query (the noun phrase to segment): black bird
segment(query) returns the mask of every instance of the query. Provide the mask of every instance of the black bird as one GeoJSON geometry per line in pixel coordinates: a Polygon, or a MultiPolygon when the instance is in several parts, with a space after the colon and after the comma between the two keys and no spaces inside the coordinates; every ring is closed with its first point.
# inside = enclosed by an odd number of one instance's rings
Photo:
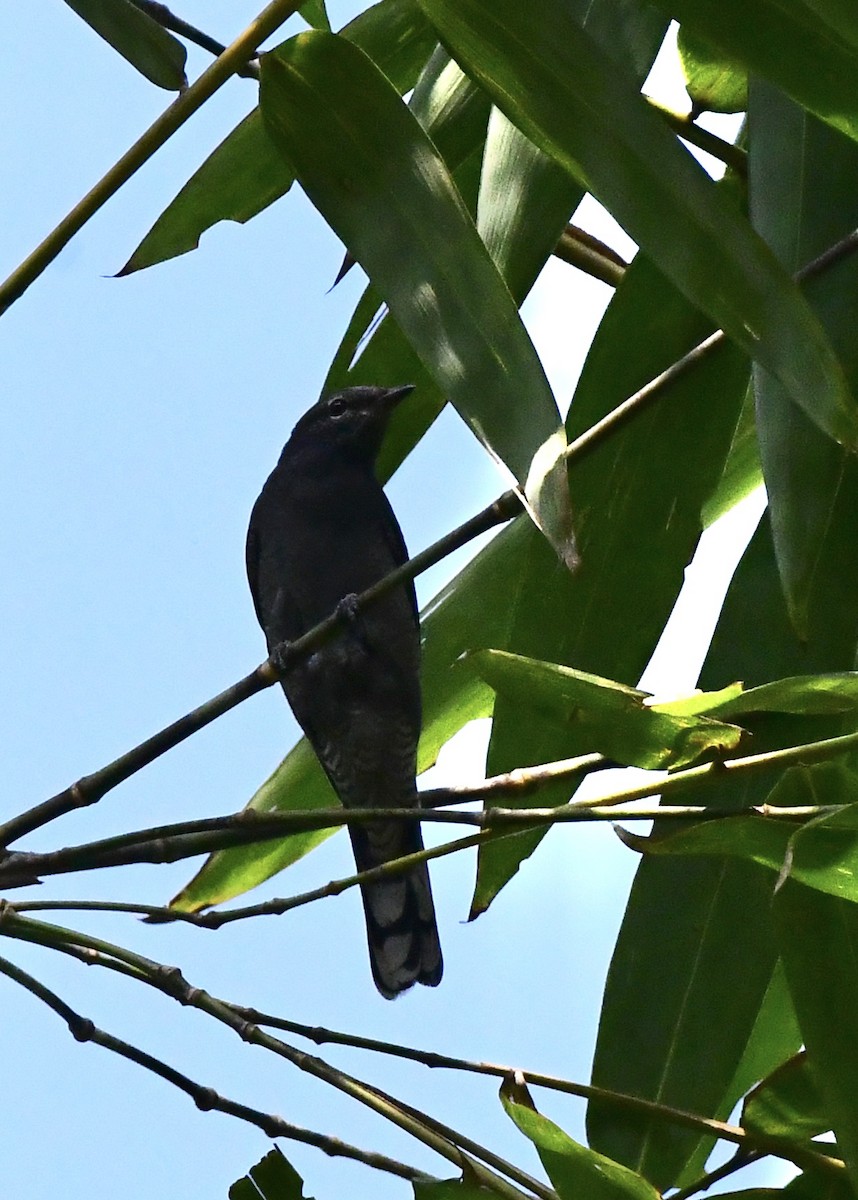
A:
{"type": "MultiPolygon", "coordinates": [[[[344,807],[407,807],[419,805],[415,779],[417,744],[421,726],[419,619],[413,582],[402,585],[362,612],[353,612],[352,599],[408,559],[402,532],[375,473],[375,462],[393,406],[413,388],[351,387],[319,401],[298,422],[252,511],[247,540],[247,571],[256,612],[270,649],[295,639],[338,609],[351,616],[347,624],[319,649],[287,671],[281,686],[344,807]]],[[[442,961],[427,867],[424,863],[403,874],[361,887],[373,977],[382,996],[393,998],[416,982],[434,986],[441,981],[442,961]]],[[[349,827],[357,867],[360,872],[424,848],[419,823],[389,821],[349,827]]]]}

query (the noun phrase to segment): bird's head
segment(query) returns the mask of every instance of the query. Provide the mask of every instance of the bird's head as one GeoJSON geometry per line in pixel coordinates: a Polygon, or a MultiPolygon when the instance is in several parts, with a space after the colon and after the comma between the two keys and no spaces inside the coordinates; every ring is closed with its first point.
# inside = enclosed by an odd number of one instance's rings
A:
{"type": "Polygon", "coordinates": [[[356,459],[373,463],[379,451],[390,415],[397,403],[412,391],[414,384],[393,388],[366,386],[350,387],[334,393],[322,399],[304,414],[294,428],[289,444],[292,451],[301,448],[336,450],[356,459]]]}

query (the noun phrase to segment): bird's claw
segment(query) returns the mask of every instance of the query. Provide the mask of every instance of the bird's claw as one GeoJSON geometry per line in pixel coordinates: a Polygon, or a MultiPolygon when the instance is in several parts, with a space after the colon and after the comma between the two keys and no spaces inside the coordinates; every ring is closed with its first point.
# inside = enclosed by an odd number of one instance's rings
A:
{"type": "Polygon", "coordinates": [[[335,612],[336,616],[342,620],[345,624],[352,625],[359,625],[361,613],[358,598],[355,593],[349,593],[341,599],[337,605],[335,612]]]}
{"type": "Polygon", "coordinates": [[[288,640],[284,640],[274,646],[269,655],[269,661],[278,675],[282,675],[288,672],[293,664],[292,646],[292,642],[288,640]]]}
{"type": "Polygon", "coordinates": [[[369,652],[370,648],[365,625],[357,594],[351,593],[343,597],[336,607],[335,614],[351,632],[358,644],[369,652]]]}

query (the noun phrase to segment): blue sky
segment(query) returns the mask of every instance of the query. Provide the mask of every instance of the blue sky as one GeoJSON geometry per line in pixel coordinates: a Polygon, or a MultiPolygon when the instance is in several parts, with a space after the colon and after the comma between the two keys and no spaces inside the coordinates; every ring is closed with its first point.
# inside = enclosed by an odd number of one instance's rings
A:
{"type": "MultiPolygon", "coordinates": [[[[265,654],[244,577],[243,544],[249,510],[295,420],[314,399],[361,287],[358,271],[329,293],[343,249],[296,189],[247,227],[220,226],[191,254],[127,279],[111,279],[187,176],[256,101],[253,83],[234,79],[111,201],[3,319],[0,335],[0,501],[3,505],[0,658],[3,662],[4,810],[11,815],[95,769],[248,672],[265,654]]],[[[181,967],[189,981],[219,996],[311,1023],[587,1080],[605,970],[636,859],[605,828],[554,831],[485,917],[466,925],[474,860],[445,858],[432,868],[447,968],[440,990],[416,989],[393,1005],[380,999],[370,981],[357,893],[213,933],[181,927],[151,927],[122,916],[59,914],[54,918],[181,967]]],[[[95,1047],[76,1045],[57,1017],[2,979],[7,1112],[2,1138],[6,1192],[11,1196],[218,1196],[268,1149],[262,1133],[222,1115],[199,1113],[179,1091],[95,1047]]],[[[0,155],[5,183],[0,268],[5,277],[170,101],[108,48],[60,1],[19,7],[2,44],[0,155]]],[[[376,1117],[201,1017],[122,979],[19,943],[2,949],[102,1027],[147,1049],[225,1095],[445,1175],[453,1172],[376,1117]]],[[[295,740],[298,731],[278,688],[243,705],[87,810],[27,838],[27,849],[49,848],[140,826],[230,812],[242,806],[295,740]]],[[[388,487],[411,550],[418,550],[494,497],[505,483],[454,413],[446,413],[388,487]]],[[[404,1097],[536,1170],[535,1158],[499,1109],[495,1082],[325,1049],[328,1059],[404,1097]]],[[[571,347],[562,313],[570,298],[594,325],[609,290],[554,263],[528,306],[529,320],[564,409],[591,330],[581,327],[571,347]]],[[[31,894],[164,902],[187,880],[189,867],[180,864],[55,879],[31,894]]],[[[403,1183],[293,1144],[280,1143],[314,1195],[403,1196],[403,1183]]],[[[347,840],[341,835],[253,896],[289,895],[351,872],[347,840]]],[[[255,13],[255,5],[235,0],[183,0],[181,14],[228,42],[255,13]]],[[[543,1108],[574,1135],[581,1133],[581,1105],[555,1095],[543,1108]]],[[[418,583],[424,603],[453,570],[446,564],[418,583]]],[[[190,51],[192,78],[208,56],[190,51]]],[[[345,5],[332,5],[335,25],[348,17],[345,5]]]]}

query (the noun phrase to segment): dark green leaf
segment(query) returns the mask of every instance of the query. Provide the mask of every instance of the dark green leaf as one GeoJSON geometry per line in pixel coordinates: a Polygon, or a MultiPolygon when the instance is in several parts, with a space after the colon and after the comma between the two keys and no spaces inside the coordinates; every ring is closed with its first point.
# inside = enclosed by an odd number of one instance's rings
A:
{"type": "MultiPolygon", "coordinates": [[[[779,382],[761,370],[755,378],[759,443],[771,514],[777,560],[791,618],[800,636],[806,636],[811,589],[829,587],[841,602],[850,604],[858,563],[858,545],[854,533],[858,519],[858,462],[824,435],[798,409],[779,382]]],[[[858,146],[791,104],[771,86],[755,83],[751,90],[750,126],[751,134],[750,175],[751,214],[753,222],[788,270],[795,271],[858,226],[858,146]]],[[[854,315],[858,299],[858,274],[851,259],[835,270],[806,284],[805,291],[840,358],[851,387],[858,383],[858,357],[854,315]]]]}
{"type": "Polygon", "coordinates": [[[858,439],[858,414],[835,356],[799,291],[762,242],[640,96],[633,77],[577,25],[565,0],[544,0],[538,7],[522,5],[516,0],[420,0],[443,41],[504,112],[540,148],[553,157],[600,200],[686,296],[783,382],[790,394],[827,433],[853,447],[858,439]]]}
{"type": "Polygon", "coordinates": [[[782,954],[813,1077],[823,1101],[826,1123],[833,1127],[840,1154],[844,1156],[854,1188],[858,1178],[858,1070],[858,906],[802,885],[789,877],[775,896],[774,911],[782,954]]]}
{"type": "Polygon", "coordinates": [[[782,1065],[747,1096],[742,1110],[741,1125],[749,1131],[792,1140],[803,1138],[810,1139],[828,1131],[830,1127],[829,1118],[823,1113],[820,1097],[808,1063],[806,1052],[801,1052],[782,1065]]]}
{"type": "Polygon", "coordinates": [[[854,7],[839,0],[791,0],[787,5],[780,0],[756,0],[750,5],[738,0],[656,0],[659,5],[684,26],[714,43],[731,59],[744,64],[751,73],[770,80],[807,109],[853,138],[858,137],[858,22],[854,7]]]}
{"type": "Polygon", "coordinates": [[[66,0],[67,4],[132,65],[151,82],[164,89],[179,91],[188,85],[185,74],[186,52],[184,45],[152,18],[127,0],[66,0]]]}
{"type": "Polygon", "coordinates": [[[301,15],[308,24],[314,27],[330,31],[331,27],[329,19],[326,11],[324,0],[304,0],[298,10],[301,15]]]}
{"type": "MultiPolygon", "coordinates": [[[[727,1119],[735,1099],[734,1082],[751,1038],[762,1035],[757,1022],[764,1007],[776,958],[769,918],[773,876],[753,864],[707,860],[666,861],[648,855],[641,861],[609,973],[594,1064],[595,1083],[727,1119]],[[664,946],[670,946],[670,972],[664,972],[664,946]],[[639,1052],[630,1056],[624,1049],[632,1040],[639,1052]],[[725,960],[732,964],[729,974],[722,969],[725,960]]],[[[714,690],[740,677],[757,685],[777,675],[843,670],[854,662],[858,609],[847,608],[824,587],[813,594],[809,642],[799,642],[786,617],[768,524],[764,521],[751,543],[732,582],[701,680],[701,686],[714,690]]],[[[695,1134],[667,1135],[650,1121],[616,1120],[616,1115],[592,1103],[587,1120],[594,1146],[663,1183],[684,1177],[685,1164],[695,1161],[699,1142],[695,1134]]],[[[774,781],[760,776],[747,790],[724,782],[710,802],[742,805],[762,802],[774,781]]],[[[784,717],[774,715],[769,729],[758,727],[759,750],[790,743],[783,735],[784,717]]],[[[797,1048],[784,1036],[784,1058],[797,1048]]],[[[682,802],[699,800],[699,793],[688,793],[682,802]]]]}
{"type": "MultiPolygon", "coordinates": [[[[782,965],[778,963],[765,994],[757,1017],[733,1079],[725,1094],[720,1111],[730,1114],[739,1100],[752,1086],[769,1075],[800,1047],[801,1039],[782,965]]],[[[677,1182],[679,1187],[686,1187],[697,1181],[703,1172],[717,1139],[713,1138],[702,1138],[677,1182]]]]}
{"type": "Polygon", "coordinates": [[[647,693],[564,666],[489,649],[466,654],[464,661],[497,692],[526,707],[531,707],[558,724],[578,727],[582,742],[619,764],[651,769],[680,768],[714,753],[723,756],[736,749],[743,734],[740,728],[707,719],[668,715],[646,705],[647,693]]]}
{"type": "Polygon", "coordinates": [[[302,1179],[279,1149],[275,1147],[254,1166],[245,1177],[233,1184],[229,1192],[229,1200],[311,1200],[304,1197],[302,1179]]]}
{"type": "Polygon", "coordinates": [[[572,564],[574,557],[563,451],[565,439],[556,406],[533,346],[437,151],[388,81],[364,54],[344,39],[313,30],[290,41],[277,58],[263,58],[261,104],[269,131],[297,172],[304,189],[372,279],[430,373],[491,452],[505,462],[524,489],[534,516],[559,554],[572,564]]]}
{"type": "Polygon", "coordinates": [[[759,486],[763,482],[756,428],[755,401],[753,389],[749,387],[720,482],[703,507],[702,514],[704,526],[708,528],[722,515],[731,509],[759,486]]]}
{"type": "Polygon", "coordinates": [[[510,290],[519,302],[523,300],[558,241],[572,212],[583,196],[583,189],[571,176],[540,150],[498,110],[494,108],[488,127],[481,175],[477,224],[480,234],[510,290]]]}
{"type": "MultiPolygon", "coordinates": [[[[267,136],[258,107],[253,109],[210,155],[163,212],[119,274],[126,275],[197,248],[202,233],[222,220],[247,222],[288,191],[294,180],[294,173],[267,136]]],[[[434,35],[414,0],[382,0],[358,16],[341,31],[369,54],[400,91],[408,90],[435,42],[434,35]]]]}
{"type": "Polygon", "coordinates": [[[288,191],[295,177],[272,145],[263,127],[259,110],[254,108],[203,163],[164,211],[118,274],[124,276],[195,249],[203,233],[223,219],[245,223],[288,191]]]}

